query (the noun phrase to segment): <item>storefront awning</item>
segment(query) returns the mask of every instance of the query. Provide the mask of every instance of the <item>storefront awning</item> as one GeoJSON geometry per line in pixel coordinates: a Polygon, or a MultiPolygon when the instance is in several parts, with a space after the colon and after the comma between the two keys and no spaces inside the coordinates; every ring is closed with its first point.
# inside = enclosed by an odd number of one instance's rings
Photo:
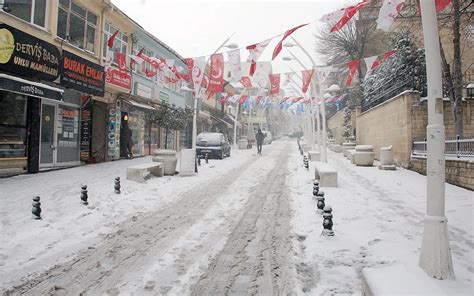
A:
{"type": "Polygon", "coordinates": [[[152,110],[156,110],[155,108],[149,105],[141,103],[131,100],[124,100],[131,105],[133,105],[133,106],[145,109],[152,110]]]}
{"type": "Polygon", "coordinates": [[[224,123],[227,127],[228,128],[233,128],[233,124],[231,124],[225,121],[224,120],[217,117],[211,115],[211,116],[213,119],[218,121],[219,122],[224,123]]]}
{"type": "Polygon", "coordinates": [[[34,97],[52,99],[61,101],[63,98],[64,90],[57,88],[41,83],[31,81],[17,77],[1,73],[0,74],[0,90],[3,90],[21,94],[34,97]]]}

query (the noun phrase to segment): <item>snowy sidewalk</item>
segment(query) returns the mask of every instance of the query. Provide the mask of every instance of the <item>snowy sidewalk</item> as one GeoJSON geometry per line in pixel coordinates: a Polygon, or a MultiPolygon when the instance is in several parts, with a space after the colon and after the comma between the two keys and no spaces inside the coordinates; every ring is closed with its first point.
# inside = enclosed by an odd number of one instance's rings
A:
{"type": "MultiPolygon", "coordinates": [[[[310,171],[305,170],[302,163],[302,157],[297,153],[296,142],[292,155],[294,164],[289,177],[293,192],[294,228],[297,238],[294,242],[299,283],[299,291],[310,291],[310,295],[351,295],[360,293],[361,285],[361,270],[365,267],[383,267],[398,263],[408,268],[417,268],[422,235],[425,206],[426,176],[398,167],[396,171],[383,171],[375,167],[356,167],[340,154],[329,151],[328,161],[338,172],[338,188],[321,188],[325,193],[326,203],[333,207],[335,237],[329,238],[320,236],[322,229],[322,216],[316,213],[316,201],[312,199],[312,180],[314,176],[314,167],[310,167],[310,171]]],[[[472,292],[474,271],[473,242],[473,192],[446,183],[446,212],[456,280],[434,281],[444,291],[455,291],[458,284],[471,287],[470,291],[459,291],[459,295],[468,295],[472,292]]]]}

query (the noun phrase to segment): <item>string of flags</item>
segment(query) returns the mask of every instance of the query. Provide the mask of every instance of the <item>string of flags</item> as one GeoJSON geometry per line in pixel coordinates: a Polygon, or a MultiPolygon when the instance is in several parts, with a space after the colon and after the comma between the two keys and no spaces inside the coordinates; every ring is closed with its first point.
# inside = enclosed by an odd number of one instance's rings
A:
{"type": "MultiPolygon", "coordinates": [[[[159,80],[163,83],[174,83],[181,80],[187,83],[192,83],[194,95],[201,95],[201,89],[206,89],[208,97],[220,93],[224,84],[224,57],[222,53],[210,54],[210,62],[209,75],[205,74],[208,56],[203,56],[183,59],[186,66],[176,65],[175,59],[166,59],[146,55],[143,48],[136,54],[129,54],[131,65],[135,64],[139,65],[148,64],[152,67],[145,67],[144,74],[151,79],[159,74],[159,80]]],[[[254,44],[244,47],[248,52],[247,61],[250,65],[248,76],[243,76],[241,64],[240,48],[227,51],[229,70],[226,80],[233,83],[239,82],[245,88],[252,88],[251,77],[255,75],[257,62],[272,40],[277,37],[282,37],[272,51],[272,61],[278,56],[282,49],[282,45],[286,38],[299,29],[314,22],[310,22],[292,28],[283,33],[254,44]]],[[[259,96],[255,97],[242,95],[240,97],[225,95],[221,95],[220,102],[239,103],[250,108],[255,104],[260,107],[265,108],[272,106],[267,100],[280,92],[280,74],[270,74],[268,78],[270,83],[269,97],[259,96]]],[[[359,10],[370,4],[371,0],[364,0],[354,5],[349,6],[323,16],[318,20],[330,25],[330,32],[337,32],[345,26],[359,10]]],[[[389,31],[396,17],[404,7],[405,0],[384,0],[377,21],[377,29],[389,31]]],[[[107,44],[105,70],[109,70],[114,60],[118,65],[120,73],[126,73],[126,53],[112,51],[115,39],[119,32],[118,30],[109,37],[107,44]]],[[[328,65],[302,71],[302,93],[306,94],[314,74],[322,84],[337,65],[328,65]]],[[[376,67],[394,55],[396,51],[388,51],[380,58],[376,56],[367,57],[363,59],[367,69],[364,79],[370,76],[376,67]]],[[[347,62],[348,74],[345,85],[350,86],[361,62],[362,61],[358,59],[347,62]]],[[[309,99],[299,98],[283,99],[279,104],[285,106],[289,109],[292,105],[307,104],[309,99]]],[[[435,0],[437,13],[443,11],[451,4],[451,0],[435,0]]],[[[293,73],[284,73],[283,85],[286,86],[291,80],[293,73]]],[[[293,108],[296,114],[299,107],[293,108]]]]}

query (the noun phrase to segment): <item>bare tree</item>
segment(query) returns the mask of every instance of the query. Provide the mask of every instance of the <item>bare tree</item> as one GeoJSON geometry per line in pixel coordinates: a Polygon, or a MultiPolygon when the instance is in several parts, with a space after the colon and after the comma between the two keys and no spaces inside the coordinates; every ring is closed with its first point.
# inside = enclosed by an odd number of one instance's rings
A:
{"type": "MultiPolygon", "coordinates": [[[[320,31],[315,34],[316,42],[316,52],[326,60],[326,64],[333,65],[340,70],[339,73],[343,72],[347,69],[346,63],[355,59],[360,59],[375,52],[381,47],[386,47],[379,42],[380,38],[376,38],[375,25],[373,22],[363,22],[352,19],[341,30],[331,33],[330,31],[331,25],[324,26],[320,31]]],[[[348,93],[351,98],[350,103],[352,106],[359,105],[362,93],[361,85],[363,77],[362,72],[362,62],[358,68],[358,86],[349,90],[348,93]]],[[[334,77],[339,81],[343,81],[342,76],[334,77]]]]}

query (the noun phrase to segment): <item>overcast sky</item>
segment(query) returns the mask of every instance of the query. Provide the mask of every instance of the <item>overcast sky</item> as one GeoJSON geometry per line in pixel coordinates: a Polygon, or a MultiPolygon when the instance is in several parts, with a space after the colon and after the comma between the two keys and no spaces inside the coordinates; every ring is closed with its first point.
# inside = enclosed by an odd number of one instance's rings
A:
{"type": "MultiPolygon", "coordinates": [[[[313,21],[319,20],[322,15],[358,1],[343,0],[283,1],[232,1],[228,0],[212,1],[111,0],[123,11],[148,31],[175,50],[184,57],[192,57],[212,54],[231,34],[235,33],[228,43],[236,43],[242,48],[241,57],[243,61],[247,58],[248,52],[244,47],[283,33],[289,29],[304,23],[313,22],[313,23],[296,31],[292,36],[296,38],[315,59],[318,57],[314,54],[315,42],[313,35],[321,23],[313,21]]],[[[272,64],[274,73],[290,72],[288,65],[295,70],[302,70],[300,64],[282,61],[282,57],[288,56],[285,47],[272,64]]],[[[269,61],[274,48],[279,39],[275,38],[267,48],[260,60],[269,61]]],[[[297,48],[291,49],[309,69],[311,61],[297,48]]],[[[226,52],[225,47],[219,52],[226,52]]],[[[317,63],[325,63],[318,59],[317,63]]],[[[226,61],[228,56],[224,55],[226,61]]]]}

